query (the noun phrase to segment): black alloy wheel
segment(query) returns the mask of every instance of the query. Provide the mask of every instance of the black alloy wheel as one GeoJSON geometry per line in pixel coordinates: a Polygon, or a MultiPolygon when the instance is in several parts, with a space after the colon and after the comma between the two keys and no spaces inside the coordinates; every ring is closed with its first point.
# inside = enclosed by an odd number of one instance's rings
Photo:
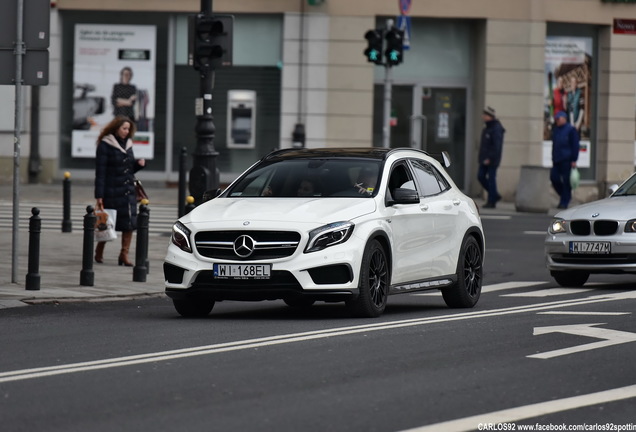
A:
{"type": "Polygon", "coordinates": [[[347,305],[355,316],[362,317],[379,317],[384,311],[386,306],[389,289],[390,279],[389,266],[386,253],[381,244],[376,240],[371,240],[367,245],[365,249],[360,270],[359,289],[359,295],[354,299],[348,301],[347,305]]]}
{"type": "Polygon", "coordinates": [[[443,298],[448,306],[454,308],[470,308],[475,306],[479,299],[481,293],[483,278],[483,255],[476,239],[472,236],[467,236],[463,242],[457,265],[457,282],[446,288],[442,289],[443,298]]]}

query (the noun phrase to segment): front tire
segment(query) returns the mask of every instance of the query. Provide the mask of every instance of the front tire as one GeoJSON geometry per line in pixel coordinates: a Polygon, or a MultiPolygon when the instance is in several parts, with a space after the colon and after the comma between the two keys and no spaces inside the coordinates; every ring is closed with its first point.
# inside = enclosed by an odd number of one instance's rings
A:
{"type": "Polygon", "coordinates": [[[448,307],[455,308],[471,308],[475,306],[479,299],[482,287],[483,271],[483,255],[476,238],[469,236],[464,239],[460,253],[457,266],[457,282],[449,287],[442,289],[442,295],[448,307]]]}
{"type": "Polygon", "coordinates": [[[204,317],[208,315],[213,308],[215,303],[213,300],[197,299],[191,299],[188,298],[184,299],[173,299],[173,303],[176,310],[181,316],[190,318],[195,317],[204,317]]]}
{"type": "Polygon", "coordinates": [[[380,316],[385,310],[389,290],[390,278],[389,266],[386,253],[381,244],[376,240],[371,240],[367,245],[364,252],[361,265],[359,281],[359,294],[357,298],[348,301],[347,305],[354,316],[371,318],[380,316]]]}
{"type": "Polygon", "coordinates": [[[584,285],[587,281],[590,275],[588,272],[580,271],[551,271],[551,275],[561,287],[580,287],[584,285]]]}

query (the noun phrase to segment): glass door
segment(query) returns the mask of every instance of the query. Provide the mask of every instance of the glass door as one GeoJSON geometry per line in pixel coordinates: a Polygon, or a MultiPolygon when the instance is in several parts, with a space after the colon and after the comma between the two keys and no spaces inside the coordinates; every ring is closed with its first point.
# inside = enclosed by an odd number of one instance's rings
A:
{"type": "Polygon", "coordinates": [[[446,150],[451,155],[451,165],[447,170],[457,185],[462,189],[464,184],[464,168],[466,164],[466,88],[437,88],[423,87],[421,93],[421,112],[413,116],[413,135],[412,139],[416,147],[421,148],[431,154],[438,154],[446,150]]]}
{"type": "MultiPolygon", "coordinates": [[[[466,129],[467,120],[466,87],[426,87],[419,85],[392,85],[390,148],[409,147],[421,149],[431,154],[438,154],[445,150],[451,155],[451,166],[447,169],[453,180],[461,189],[465,189],[467,150],[468,152],[466,129]]],[[[374,91],[374,121],[373,146],[382,147],[383,110],[384,88],[383,84],[376,84],[374,91]]]]}

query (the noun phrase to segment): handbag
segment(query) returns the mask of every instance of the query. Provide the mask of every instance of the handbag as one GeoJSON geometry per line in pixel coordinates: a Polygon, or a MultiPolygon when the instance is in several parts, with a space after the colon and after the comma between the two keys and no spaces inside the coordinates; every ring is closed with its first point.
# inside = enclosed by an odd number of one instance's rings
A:
{"type": "Polygon", "coordinates": [[[106,242],[114,240],[117,238],[117,233],[115,229],[117,214],[117,209],[100,209],[95,211],[96,221],[94,235],[95,240],[99,242],[106,242]]]}
{"type": "Polygon", "coordinates": [[[148,196],[145,190],[141,181],[135,178],[134,180],[134,184],[136,193],[137,202],[139,202],[143,200],[148,200],[148,196]]]}
{"type": "Polygon", "coordinates": [[[573,167],[570,172],[570,185],[572,190],[576,189],[579,185],[580,181],[580,173],[578,169],[579,168],[573,167]]]}

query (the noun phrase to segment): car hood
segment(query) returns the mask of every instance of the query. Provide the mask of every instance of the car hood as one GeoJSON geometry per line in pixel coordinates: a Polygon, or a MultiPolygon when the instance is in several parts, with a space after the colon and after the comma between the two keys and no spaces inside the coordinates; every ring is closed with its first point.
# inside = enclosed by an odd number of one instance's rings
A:
{"type": "Polygon", "coordinates": [[[576,219],[605,219],[623,220],[633,218],[634,214],[633,210],[636,205],[636,196],[620,196],[616,197],[612,197],[576,206],[558,213],[555,217],[571,220],[576,219]]]}
{"type": "Polygon", "coordinates": [[[209,223],[245,221],[260,222],[324,224],[339,221],[347,221],[374,212],[377,206],[373,199],[361,198],[224,198],[217,198],[199,206],[181,219],[182,223],[209,223]]]}

